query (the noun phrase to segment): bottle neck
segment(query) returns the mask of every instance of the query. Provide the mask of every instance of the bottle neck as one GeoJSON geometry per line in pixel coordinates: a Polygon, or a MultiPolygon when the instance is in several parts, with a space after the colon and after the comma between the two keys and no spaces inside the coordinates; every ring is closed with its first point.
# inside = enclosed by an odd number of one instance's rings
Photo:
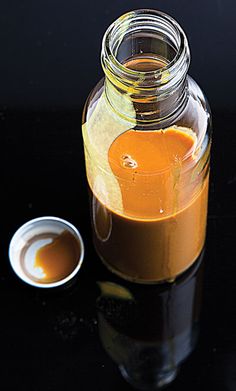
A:
{"type": "Polygon", "coordinates": [[[145,93],[133,94],[123,90],[112,83],[110,79],[106,77],[105,82],[105,94],[108,101],[113,110],[119,115],[130,122],[141,123],[154,123],[160,122],[179,113],[186,104],[187,92],[187,83],[185,78],[175,90],[170,94],[159,96],[157,91],[152,94],[147,96],[145,93]]]}
{"type": "Polygon", "coordinates": [[[124,15],[112,24],[104,35],[101,56],[102,64],[105,74],[105,92],[107,99],[114,110],[124,118],[136,123],[145,123],[160,122],[180,110],[186,100],[186,77],[190,59],[187,39],[181,27],[170,17],[162,13],[152,10],[138,10],[124,15]]]}

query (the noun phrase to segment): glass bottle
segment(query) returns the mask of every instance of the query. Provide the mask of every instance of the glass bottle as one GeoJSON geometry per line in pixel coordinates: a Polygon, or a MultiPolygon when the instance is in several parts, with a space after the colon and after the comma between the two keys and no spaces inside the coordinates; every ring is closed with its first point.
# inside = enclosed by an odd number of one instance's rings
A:
{"type": "Polygon", "coordinates": [[[117,19],[106,31],[102,44],[101,61],[105,76],[91,92],[84,108],[82,129],[83,135],[87,177],[89,186],[94,244],[101,259],[110,270],[124,278],[137,282],[149,283],[171,281],[186,270],[197,260],[204,246],[206,228],[211,134],[211,117],[209,108],[201,89],[187,73],[190,61],[188,42],[184,32],[175,20],[162,12],[146,9],[142,9],[125,14],[117,19]]]}

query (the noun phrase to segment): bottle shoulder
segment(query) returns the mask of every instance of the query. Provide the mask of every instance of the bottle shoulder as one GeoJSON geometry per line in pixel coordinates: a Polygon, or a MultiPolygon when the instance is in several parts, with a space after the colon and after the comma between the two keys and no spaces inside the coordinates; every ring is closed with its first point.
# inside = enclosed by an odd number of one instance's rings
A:
{"type": "Polygon", "coordinates": [[[211,112],[209,104],[205,94],[199,85],[192,77],[188,75],[187,78],[187,85],[189,93],[189,96],[193,98],[196,102],[200,103],[204,110],[211,115],[211,112]]]}
{"type": "Polygon", "coordinates": [[[99,133],[99,123],[104,123],[112,125],[113,128],[118,126],[120,129],[120,123],[123,130],[133,128],[140,130],[155,130],[162,129],[174,126],[179,126],[191,129],[196,135],[199,143],[201,144],[206,135],[210,140],[211,134],[211,111],[207,100],[203,92],[197,83],[191,76],[187,76],[184,94],[185,94],[184,104],[171,116],[167,118],[161,119],[157,117],[155,121],[151,123],[139,122],[135,119],[135,104],[134,106],[130,100],[130,107],[125,108],[131,113],[130,117],[133,117],[132,121],[122,118],[114,109],[106,98],[104,83],[104,78],[100,80],[90,93],[84,107],[82,123],[95,127],[99,133]]]}
{"type": "Polygon", "coordinates": [[[91,91],[88,96],[85,102],[83,110],[82,119],[82,124],[86,123],[91,116],[99,101],[103,93],[104,89],[104,78],[102,78],[95,86],[91,91]]]}
{"type": "Polygon", "coordinates": [[[183,126],[192,129],[196,135],[198,140],[198,144],[202,144],[203,140],[207,138],[209,142],[211,138],[212,124],[211,111],[207,99],[199,86],[196,82],[192,77],[188,76],[186,82],[186,103],[183,109],[175,120],[176,125],[183,126]]]}

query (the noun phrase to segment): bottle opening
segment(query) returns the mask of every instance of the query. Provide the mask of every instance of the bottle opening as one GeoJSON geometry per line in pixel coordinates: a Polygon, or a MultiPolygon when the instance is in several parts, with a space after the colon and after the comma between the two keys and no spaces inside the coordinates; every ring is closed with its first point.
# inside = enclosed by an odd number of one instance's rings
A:
{"type": "Polygon", "coordinates": [[[117,19],[108,29],[104,35],[102,47],[102,63],[106,76],[115,84],[115,79],[125,85],[131,85],[136,81],[136,85],[142,88],[159,87],[167,85],[172,87],[185,77],[188,69],[190,58],[188,45],[186,36],[179,24],[171,17],[159,11],[146,9],[142,9],[125,14],[117,19]]]}

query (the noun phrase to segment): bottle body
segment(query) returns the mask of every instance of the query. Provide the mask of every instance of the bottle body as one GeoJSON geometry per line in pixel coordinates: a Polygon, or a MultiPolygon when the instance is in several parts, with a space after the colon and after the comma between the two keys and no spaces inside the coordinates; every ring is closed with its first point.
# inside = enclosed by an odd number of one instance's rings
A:
{"type": "MultiPolygon", "coordinates": [[[[98,84],[92,92],[86,104],[83,119],[83,134],[87,176],[90,192],[92,224],[95,247],[100,257],[111,270],[123,277],[138,282],[155,282],[172,280],[193,264],[200,254],[204,244],[206,227],[208,190],[210,145],[211,141],[210,132],[211,121],[209,108],[199,87],[190,77],[183,77],[181,81],[167,93],[158,96],[160,87],[156,88],[154,94],[146,85],[136,91],[132,90],[133,86],[137,89],[137,82],[123,88],[108,76],[98,84]]],[[[141,56],[131,68],[136,72],[137,65],[141,66],[141,72],[149,76],[151,70],[157,71],[149,53],[146,57],[141,56]]],[[[163,65],[161,77],[163,83],[163,73],[168,68],[163,65]]],[[[169,85],[164,79],[164,86],[169,85]]]]}

